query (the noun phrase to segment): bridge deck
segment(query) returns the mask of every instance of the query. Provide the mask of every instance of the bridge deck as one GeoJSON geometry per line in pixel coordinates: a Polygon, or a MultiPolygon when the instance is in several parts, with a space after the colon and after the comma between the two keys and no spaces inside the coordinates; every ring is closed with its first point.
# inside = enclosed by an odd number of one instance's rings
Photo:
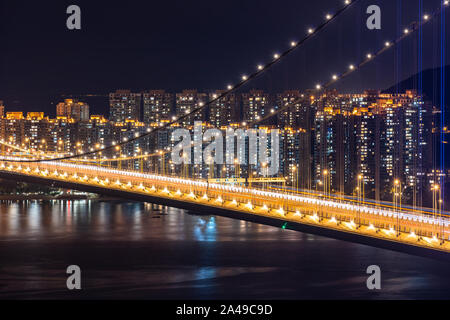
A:
{"type": "Polygon", "coordinates": [[[340,234],[344,239],[350,235],[352,239],[367,238],[372,243],[385,243],[390,247],[409,247],[414,250],[419,248],[431,252],[450,253],[450,222],[448,217],[437,218],[428,213],[411,212],[407,210],[390,210],[376,206],[364,205],[330,199],[325,200],[309,196],[294,195],[287,193],[237,187],[219,184],[213,184],[203,181],[182,179],[170,177],[59,162],[30,163],[26,164],[6,161],[0,163],[0,175],[5,178],[22,179],[28,181],[55,183],[77,189],[122,196],[145,201],[159,203],[181,208],[228,215],[238,218],[249,219],[292,229],[323,231],[328,235],[340,234]]]}

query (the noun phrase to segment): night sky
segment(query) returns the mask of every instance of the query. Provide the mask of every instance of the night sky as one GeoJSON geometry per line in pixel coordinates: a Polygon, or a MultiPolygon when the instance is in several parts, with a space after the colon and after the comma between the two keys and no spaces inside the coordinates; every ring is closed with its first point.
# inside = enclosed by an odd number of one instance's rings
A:
{"type": "MultiPolygon", "coordinates": [[[[38,1],[0,0],[0,100],[4,100],[8,110],[41,111],[54,115],[54,106],[64,95],[103,94],[122,88],[136,91],[150,89],[165,89],[172,92],[192,88],[203,90],[222,89],[228,84],[239,80],[240,75],[254,71],[257,64],[267,62],[274,53],[286,49],[292,40],[301,40],[308,27],[314,27],[323,21],[325,14],[341,6],[344,0],[287,0],[167,1],[38,1]],[[72,4],[80,5],[82,12],[82,31],[71,31],[66,28],[66,8],[72,4]]],[[[358,4],[335,21],[333,25],[272,70],[242,90],[259,88],[274,92],[286,89],[305,89],[313,87],[317,82],[326,82],[334,74],[345,70],[350,63],[356,63],[369,52],[374,52],[387,40],[393,40],[408,23],[420,17],[419,0],[362,0],[358,4]],[[376,3],[382,8],[382,30],[372,32],[366,28],[366,8],[376,3]]],[[[384,89],[418,72],[417,55],[417,37],[414,36],[349,78],[339,83],[338,88],[343,91],[357,92],[369,88],[384,89]]],[[[439,37],[440,19],[424,28],[423,69],[440,66],[439,37]]],[[[103,98],[91,105],[92,113],[107,113],[107,100],[103,98]]],[[[440,6],[441,0],[423,0],[424,12],[430,12],[440,6]]],[[[449,35],[450,10],[446,11],[446,22],[449,35]]],[[[450,49],[447,42],[447,63],[450,57],[450,49]]]]}

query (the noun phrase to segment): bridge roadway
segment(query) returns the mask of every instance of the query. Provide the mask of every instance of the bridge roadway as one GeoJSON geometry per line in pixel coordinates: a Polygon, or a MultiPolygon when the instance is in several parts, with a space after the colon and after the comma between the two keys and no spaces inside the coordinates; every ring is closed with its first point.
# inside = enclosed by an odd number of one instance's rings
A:
{"type": "Polygon", "coordinates": [[[209,183],[205,181],[193,180],[149,174],[62,162],[24,163],[15,162],[3,157],[0,161],[0,178],[38,183],[92,192],[186,209],[201,213],[220,215],[277,226],[287,229],[293,229],[410,253],[450,259],[450,219],[446,216],[438,218],[426,212],[415,212],[411,210],[396,210],[364,204],[359,205],[345,200],[321,199],[314,196],[305,196],[259,189],[209,183]]]}

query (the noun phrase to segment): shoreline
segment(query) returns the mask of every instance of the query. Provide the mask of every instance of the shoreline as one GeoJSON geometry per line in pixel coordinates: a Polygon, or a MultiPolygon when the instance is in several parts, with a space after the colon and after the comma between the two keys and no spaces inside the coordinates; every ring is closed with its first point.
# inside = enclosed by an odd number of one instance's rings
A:
{"type": "Polygon", "coordinates": [[[68,201],[86,200],[95,201],[109,201],[120,200],[122,199],[112,197],[94,196],[94,197],[86,195],[65,195],[61,196],[41,195],[38,194],[34,195],[11,195],[5,194],[7,195],[0,195],[0,201],[55,201],[53,200],[68,201]]]}

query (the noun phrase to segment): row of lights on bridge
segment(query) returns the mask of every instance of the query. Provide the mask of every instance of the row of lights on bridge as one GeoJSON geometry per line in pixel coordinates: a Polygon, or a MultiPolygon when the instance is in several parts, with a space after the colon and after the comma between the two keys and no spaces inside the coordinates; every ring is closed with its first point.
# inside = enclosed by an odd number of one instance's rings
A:
{"type": "MultiPolygon", "coordinates": [[[[361,64],[358,65],[350,64],[347,72],[342,75],[333,74],[331,78],[333,80],[326,85],[316,84],[315,89],[320,90],[325,87],[327,87],[341,78],[357,70],[361,64]]],[[[394,46],[400,40],[414,31],[409,28],[405,28],[402,35],[395,41],[386,41],[384,44],[384,49],[389,48],[394,46]]],[[[367,53],[365,62],[371,60],[375,58],[385,50],[381,49],[377,54],[367,53]]],[[[431,20],[431,16],[429,14],[425,14],[423,17],[422,23],[425,23],[431,20]]],[[[446,6],[450,6],[450,0],[446,0],[442,3],[446,6]]],[[[313,33],[313,29],[309,29],[309,32],[313,33]]]]}
{"type": "MultiPolygon", "coordinates": [[[[150,188],[146,188],[142,183],[134,186],[130,181],[126,184],[117,180],[113,185],[126,189],[131,189],[134,187],[141,191],[147,190],[153,192],[158,192],[158,189],[154,185],[150,188]]],[[[198,201],[207,201],[214,200],[214,202],[224,206],[225,202],[220,195],[215,199],[210,197],[205,193],[203,197],[199,197],[191,191],[187,196],[190,199],[198,201]]],[[[65,172],[60,174],[56,169],[52,174],[65,180],[72,178],[84,182],[89,181],[89,177],[86,174],[82,177],[75,173],[71,178],[67,172],[65,172]]],[[[342,224],[353,231],[359,229],[353,219],[350,222],[338,221],[334,215],[327,221],[338,226],[342,224]]],[[[397,236],[400,234],[392,227],[388,230],[376,228],[373,224],[369,224],[366,230],[375,232],[378,234],[382,230],[388,237],[397,236]]],[[[271,209],[265,204],[259,208],[263,212],[267,213],[274,212],[286,218],[286,212],[282,205],[279,209],[271,209]]],[[[49,169],[41,170],[37,167],[33,172],[30,167],[23,169],[21,165],[17,167],[18,172],[23,170],[28,173],[40,174],[44,176],[50,175],[49,169]]],[[[237,207],[241,205],[249,211],[253,212],[257,209],[250,200],[245,204],[237,202],[235,198],[233,201],[230,201],[230,205],[237,207]]],[[[97,184],[106,185],[112,184],[111,183],[108,178],[102,181],[97,177],[90,179],[97,184]]],[[[308,217],[316,223],[322,223],[322,220],[316,212],[308,217]]],[[[423,238],[427,242],[431,244],[439,242],[435,234],[431,239],[423,238]]],[[[413,238],[416,240],[421,240],[412,230],[406,238],[413,238]]],[[[294,213],[294,217],[306,218],[307,217],[298,210],[294,213]]],[[[170,195],[171,193],[166,186],[164,189],[160,190],[163,194],[170,195]]],[[[0,168],[5,169],[12,170],[15,168],[11,165],[7,167],[3,163],[0,168]]],[[[179,188],[174,195],[181,197],[184,195],[179,188]]]]}

